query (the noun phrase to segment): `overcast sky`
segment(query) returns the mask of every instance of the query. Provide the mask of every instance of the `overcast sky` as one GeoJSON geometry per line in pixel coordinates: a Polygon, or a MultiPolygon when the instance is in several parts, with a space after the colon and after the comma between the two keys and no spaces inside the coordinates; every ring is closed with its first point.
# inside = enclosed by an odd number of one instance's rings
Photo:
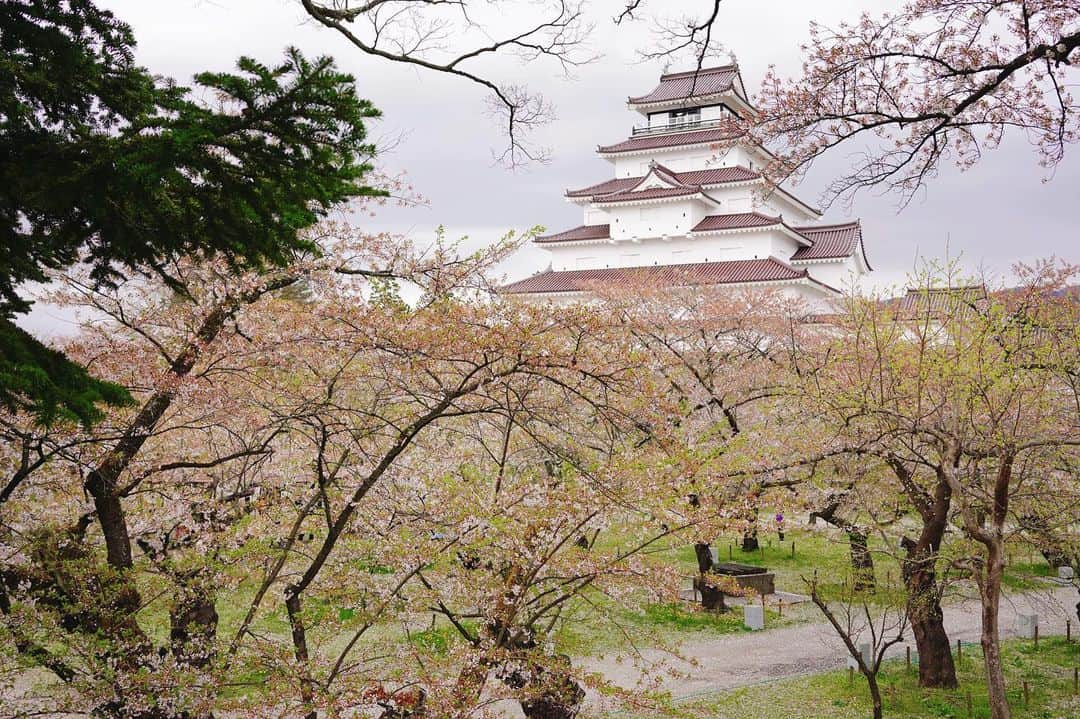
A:
{"type": "MultiPolygon", "coordinates": [[[[625,108],[625,97],[650,91],[664,67],[638,61],[635,51],[650,41],[647,23],[615,28],[611,20],[622,4],[617,0],[594,0],[588,5],[596,26],[590,37],[591,50],[602,56],[566,79],[556,65],[538,61],[523,65],[508,57],[483,68],[496,80],[526,84],[554,103],[558,117],[536,136],[553,151],[549,164],[509,171],[493,163],[491,150],[501,148],[500,126],[487,115],[484,89],[468,82],[365,56],[332,32],[307,21],[298,0],[98,0],[135,28],[138,61],[153,71],[188,83],[194,71],[230,69],[240,54],[272,63],[289,44],[309,54],[330,54],[357,79],[360,93],[382,110],[383,118],[372,125],[373,137],[397,140],[382,161],[389,170],[406,170],[415,186],[428,199],[428,206],[375,217],[376,229],[408,231],[423,240],[441,223],[451,235],[468,235],[476,242],[490,241],[510,229],[540,224],[555,232],[581,223],[581,210],[561,197],[565,188],[583,186],[612,177],[611,164],[594,156],[596,146],[622,140],[640,117],[625,108]]],[[[1049,182],[1024,138],[1016,135],[965,174],[946,167],[921,196],[898,214],[895,197],[861,194],[850,212],[862,220],[868,255],[877,284],[900,283],[917,256],[961,255],[966,267],[1002,274],[1015,262],[1054,255],[1080,262],[1080,242],[1075,229],[1080,193],[1080,148],[1074,148],[1049,182]]],[[[736,55],[749,90],[754,91],[770,63],[786,75],[796,74],[811,19],[830,26],[866,10],[875,13],[898,5],[887,0],[724,0],[717,28],[724,46],[736,55]]],[[[813,205],[831,168],[841,168],[851,147],[828,159],[795,192],[813,205]]],[[[547,252],[527,247],[507,264],[506,274],[515,280],[547,266],[547,252]]],[[[653,0],[653,8],[671,14],[704,8],[705,0],[653,0]]],[[[516,17],[503,9],[523,6],[523,2],[493,2],[497,14],[516,17]]],[[[495,33],[516,26],[506,17],[496,20],[495,33]]],[[[825,215],[826,222],[847,219],[838,207],[825,215]]]]}

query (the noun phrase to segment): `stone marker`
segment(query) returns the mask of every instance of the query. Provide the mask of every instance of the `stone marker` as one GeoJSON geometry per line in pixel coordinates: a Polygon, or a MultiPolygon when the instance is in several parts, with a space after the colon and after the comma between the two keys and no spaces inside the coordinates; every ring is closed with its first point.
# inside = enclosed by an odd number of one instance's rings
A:
{"type": "Polygon", "coordinates": [[[746,604],[744,607],[744,624],[749,630],[764,630],[764,608],[759,604],[746,604]]]}
{"type": "Polygon", "coordinates": [[[1020,638],[1029,639],[1034,639],[1038,625],[1038,614],[1017,614],[1016,625],[1017,634],[1020,638]]]}
{"type": "MultiPolygon", "coordinates": [[[[871,644],[867,642],[864,642],[859,644],[858,648],[864,663],[868,667],[872,666],[872,657],[871,644]]],[[[858,670],[858,664],[854,657],[850,657],[850,652],[847,661],[847,667],[858,670]]]]}
{"type": "Polygon", "coordinates": [[[1073,567],[1066,565],[1058,567],[1058,579],[1065,581],[1071,581],[1074,577],[1074,572],[1073,567]]]}

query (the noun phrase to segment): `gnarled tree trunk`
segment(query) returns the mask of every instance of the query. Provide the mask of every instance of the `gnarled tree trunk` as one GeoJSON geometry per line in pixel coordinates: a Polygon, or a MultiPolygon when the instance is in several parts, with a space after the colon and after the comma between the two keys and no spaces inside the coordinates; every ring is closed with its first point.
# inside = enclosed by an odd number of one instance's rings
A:
{"type": "Polygon", "coordinates": [[[905,536],[902,543],[905,553],[901,568],[907,594],[907,616],[915,639],[919,661],[919,685],[923,687],[944,688],[955,688],[957,684],[956,673],[949,639],[944,626],[936,568],[938,553],[946,529],[951,500],[951,490],[944,478],[939,474],[931,496],[916,483],[912,475],[900,461],[890,458],[889,463],[900,480],[910,501],[921,517],[922,526],[918,539],[913,541],[905,536]]]}
{"type": "Polygon", "coordinates": [[[919,685],[923,687],[942,688],[953,688],[957,686],[956,673],[949,638],[945,629],[935,568],[936,552],[927,552],[920,548],[917,543],[906,544],[907,555],[903,562],[902,569],[907,595],[907,615],[915,640],[918,655],[919,685]]]}
{"type": "Polygon", "coordinates": [[[533,665],[530,669],[528,686],[532,691],[531,695],[521,700],[520,705],[523,713],[527,719],[575,719],[579,714],[585,695],[585,691],[569,672],[570,660],[565,654],[553,658],[548,666],[533,665]]]}

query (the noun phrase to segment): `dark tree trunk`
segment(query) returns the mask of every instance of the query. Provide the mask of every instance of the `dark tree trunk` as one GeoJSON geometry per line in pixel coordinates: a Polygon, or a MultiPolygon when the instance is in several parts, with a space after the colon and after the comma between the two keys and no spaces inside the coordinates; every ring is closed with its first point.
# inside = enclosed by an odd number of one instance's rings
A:
{"type": "Polygon", "coordinates": [[[709,611],[716,611],[723,612],[727,611],[723,593],[720,589],[709,582],[707,575],[702,575],[694,580],[694,589],[701,595],[701,600],[702,608],[709,611]]]}
{"type": "Polygon", "coordinates": [[[875,672],[868,673],[864,672],[864,675],[867,681],[872,700],[872,713],[873,719],[883,719],[883,703],[875,672]]]}
{"type": "Polygon", "coordinates": [[[829,505],[820,512],[814,512],[812,516],[821,518],[828,523],[846,532],[849,542],[850,561],[853,574],[853,590],[858,591],[874,591],[876,587],[875,575],[873,558],[868,547],[868,536],[865,530],[858,526],[841,518],[837,515],[846,492],[833,498],[829,505]]]}
{"type": "Polygon", "coordinates": [[[876,587],[875,574],[873,558],[868,547],[867,533],[852,525],[850,525],[847,534],[849,539],[850,557],[853,574],[853,590],[858,591],[866,591],[873,592],[876,587]]]}
{"type": "Polygon", "coordinates": [[[908,596],[906,611],[915,641],[918,654],[919,685],[923,687],[944,688],[955,688],[957,684],[955,669],[949,638],[943,624],[943,616],[933,564],[912,562],[909,558],[904,565],[904,579],[908,596]]]}
{"type": "Polygon", "coordinates": [[[204,668],[210,665],[214,659],[218,617],[213,598],[197,580],[181,586],[170,614],[170,637],[172,653],[179,663],[196,668],[204,668]]]}
{"type": "Polygon", "coordinates": [[[535,694],[524,699],[520,703],[523,714],[528,719],[576,719],[581,709],[581,705],[585,697],[585,691],[569,672],[570,658],[560,654],[549,666],[543,667],[535,665],[530,669],[529,686],[535,690],[535,694]]]}
{"type": "Polygon", "coordinates": [[[1039,547],[1040,552],[1052,568],[1056,569],[1063,566],[1072,566],[1080,570],[1080,557],[1072,556],[1059,542],[1061,535],[1060,530],[1056,530],[1052,523],[1044,517],[1036,514],[1027,514],[1019,518],[1019,524],[1034,544],[1039,547]]]}
{"type": "Polygon", "coordinates": [[[1070,566],[1071,562],[1069,556],[1064,552],[1057,549],[1044,547],[1040,551],[1050,566],[1055,569],[1064,566],[1070,566]]]}
{"type": "Polygon", "coordinates": [[[709,543],[695,543],[694,548],[700,574],[707,574],[712,570],[713,564],[711,549],[709,543]]]}
{"type": "Polygon", "coordinates": [[[981,640],[988,691],[991,719],[1010,719],[1011,713],[1007,698],[1000,645],[999,618],[999,609],[1001,589],[1001,581],[1004,567],[1003,550],[1003,541],[999,541],[987,544],[987,556],[980,577],[979,585],[981,596],[981,640]]]}
{"type": "Polygon", "coordinates": [[[944,627],[939,588],[936,576],[936,561],[947,523],[951,502],[951,491],[946,480],[939,472],[931,496],[916,483],[913,476],[899,460],[890,457],[889,463],[903,486],[910,502],[922,518],[922,527],[917,542],[905,537],[901,543],[906,553],[901,568],[907,594],[907,615],[916,642],[919,664],[919,686],[931,688],[954,688],[958,685],[949,638],[944,627]]]}
{"type": "Polygon", "coordinates": [[[903,542],[906,555],[902,563],[902,574],[907,595],[907,616],[915,638],[919,662],[919,683],[921,687],[952,688],[958,686],[949,638],[944,627],[939,588],[936,577],[937,550],[944,532],[945,523],[943,516],[940,522],[925,523],[918,543],[905,538],[903,542]]]}
{"type": "Polygon", "coordinates": [[[379,715],[379,719],[420,719],[427,716],[426,704],[427,694],[421,688],[408,697],[408,704],[403,704],[399,697],[391,697],[392,704],[385,705],[383,712],[379,715]]]}
{"type": "Polygon", "coordinates": [[[714,565],[710,545],[706,543],[697,543],[694,547],[699,569],[699,576],[694,579],[693,588],[701,597],[701,605],[704,610],[726,612],[723,593],[716,587],[711,584],[708,578],[712,571],[714,565]]]}
{"type": "Polygon", "coordinates": [[[760,546],[758,536],[759,497],[755,491],[749,499],[749,504],[746,510],[745,521],[748,523],[742,537],[741,548],[743,552],[751,552],[758,551],[760,546]]]}
{"type": "Polygon", "coordinates": [[[294,655],[298,665],[300,674],[299,680],[301,697],[306,711],[304,715],[305,719],[317,719],[317,712],[314,707],[314,682],[311,677],[308,665],[309,659],[309,651],[306,636],[306,628],[303,621],[301,600],[298,592],[295,587],[289,587],[286,591],[286,599],[285,603],[290,624],[294,655]]]}

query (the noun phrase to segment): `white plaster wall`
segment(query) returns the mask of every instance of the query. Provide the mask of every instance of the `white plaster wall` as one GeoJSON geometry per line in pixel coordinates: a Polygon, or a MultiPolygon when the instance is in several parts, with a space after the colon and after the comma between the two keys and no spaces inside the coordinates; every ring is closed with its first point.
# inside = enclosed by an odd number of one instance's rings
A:
{"type": "Polygon", "coordinates": [[[583,225],[600,225],[609,223],[610,218],[607,212],[598,207],[593,207],[585,206],[584,211],[583,225]]]}
{"type": "Polygon", "coordinates": [[[706,146],[658,148],[642,154],[622,155],[606,158],[614,164],[616,178],[637,177],[647,174],[649,162],[653,160],[677,172],[721,167],[741,166],[751,168],[759,168],[767,161],[767,157],[759,150],[741,145],[725,149],[718,145],[714,147],[706,146]]]}
{"type": "Polygon", "coordinates": [[[629,240],[610,242],[597,242],[574,246],[556,245],[545,247],[551,254],[551,266],[554,271],[712,262],[760,258],[775,254],[774,239],[769,232],[755,232],[702,237],[677,236],[667,240],[649,239],[636,242],[629,240]]]}
{"type": "Polygon", "coordinates": [[[695,217],[700,218],[703,211],[700,207],[701,202],[686,200],[688,201],[636,206],[618,206],[609,208],[607,212],[610,218],[610,236],[616,240],[669,236],[685,234],[696,224],[695,217]]]}
{"type": "Polygon", "coordinates": [[[775,202],[771,199],[762,199],[759,195],[755,195],[753,199],[753,209],[764,214],[772,216],[778,216],[784,214],[783,209],[775,202]]]}
{"type": "Polygon", "coordinates": [[[806,311],[816,313],[834,310],[835,296],[818,286],[810,284],[794,284],[792,285],[783,285],[780,294],[785,297],[801,301],[806,311]]]}
{"type": "MultiPolygon", "coordinates": [[[[816,286],[803,284],[787,284],[789,285],[763,286],[715,286],[711,289],[736,293],[757,293],[770,290],[774,291],[784,298],[800,302],[802,311],[809,313],[835,311],[835,296],[816,286]]],[[[536,304],[561,306],[593,302],[595,298],[586,293],[572,293],[547,295],[538,293],[512,296],[508,299],[536,304]]]]}
{"type": "Polygon", "coordinates": [[[846,258],[833,262],[818,262],[802,264],[794,264],[794,266],[807,269],[812,277],[832,287],[842,291],[848,289],[852,283],[862,274],[859,270],[857,263],[854,258],[846,258]]]}
{"type": "Polygon", "coordinates": [[[807,224],[811,224],[820,220],[818,216],[805,210],[801,205],[789,200],[786,195],[779,193],[774,193],[769,197],[768,202],[775,210],[775,214],[779,214],[783,215],[786,222],[792,225],[807,224]]]}
{"type": "Polygon", "coordinates": [[[751,233],[764,235],[767,239],[768,245],[768,250],[766,254],[761,255],[761,257],[770,256],[774,256],[782,260],[787,261],[800,246],[796,241],[783,232],[778,230],[765,230],[751,233]]]}

